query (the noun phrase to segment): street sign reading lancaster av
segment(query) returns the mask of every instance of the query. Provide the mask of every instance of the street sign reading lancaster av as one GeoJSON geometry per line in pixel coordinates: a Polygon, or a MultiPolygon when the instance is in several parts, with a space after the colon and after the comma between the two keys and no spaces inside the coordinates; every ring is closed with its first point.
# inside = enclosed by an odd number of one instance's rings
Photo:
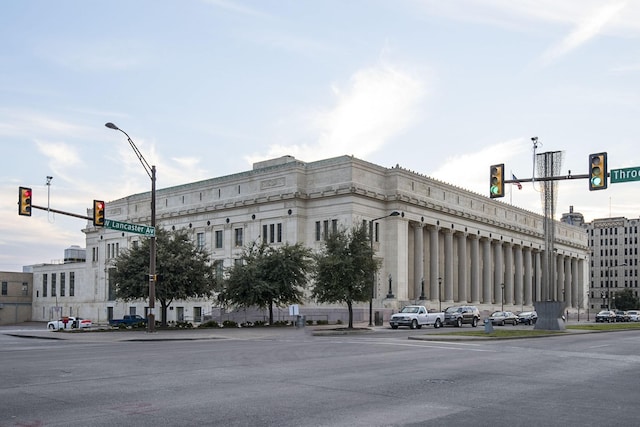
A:
{"type": "Polygon", "coordinates": [[[629,182],[634,181],[640,181],[640,166],[628,168],[620,169],[612,169],[610,172],[610,182],[613,183],[629,182]]]}
{"type": "Polygon", "coordinates": [[[150,237],[155,237],[155,228],[150,226],[134,224],[117,221],[113,220],[105,219],[104,223],[104,227],[110,229],[133,233],[140,234],[150,237]]]}

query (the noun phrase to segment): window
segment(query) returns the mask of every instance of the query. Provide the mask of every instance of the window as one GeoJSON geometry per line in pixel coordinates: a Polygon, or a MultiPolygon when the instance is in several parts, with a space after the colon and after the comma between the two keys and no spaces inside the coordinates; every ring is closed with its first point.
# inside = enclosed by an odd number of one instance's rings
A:
{"type": "Polygon", "coordinates": [[[65,287],[66,289],[66,277],[64,272],[61,272],[60,275],[60,296],[63,297],[65,296],[66,291],[65,287]]]}
{"type": "Polygon", "coordinates": [[[222,230],[218,230],[216,231],[215,232],[215,248],[218,249],[223,248],[223,232],[222,230]]]}
{"type": "Polygon", "coordinates": [[[197,233],[197,248],[202,250],[203,249],[205,248],[205,234],[203,233],[197,233]]]}
{"type": "Polygon", "coordinates": [[[116,286],[114,278],[115,268],[110,268],[108,271],[107,282],[108,280],[108,300],[111,301],[115,301],[116,297],[115,296],[116,286]]]}
{"type": "Polygon", "coordinates": [[[224,270],[224,265],[222,260],[216,260],[215,262],[214,260],[215,275],[216,279],[220,280],[223,278],[224,270]]]}
{"type": "Polygon", "coordinates": [[[3,281],[2,284],[1,291],[1,295],[7,295],[8,293],[8,282],[3,281]]]}
{"type": "Polygon", "coordinates": [[[193,310],[193,316],[194,322],[201,322],[202,320],[202,308],[200,307],[194,307],[193,310]]]}
{"type": "Polygon", "coordinates": [[[69,296],[71,297],[75,296],[75,274],[74,272],[70,272],[69,275],[69,296]]]}
{"type": "Polygon", "coordinates": [[[282,223],[278,223],[277,226],[277,232],[276,241],[279,243],[283,242],[282,241],[282,223]]]}
{"type": "Polygon", "coordinates": [[[22,296],[28,296],[28,284],[27,282],[23,282],[22,285],[22,296]]]}
{"type": "Polygon", "coordinates": [[[234,230],[235,238],[235,246],[238,247],[242,246],[243,244],[243,229],[241,228],[237,228],[234,230]]]}
{"type": "Polygon", "coordinates": [[[56,275],[57,274],[53,273],[51,275],[51,295],[52,297],[56,297],[57,296],[56,287],[56,275]]]}
{"type": "Polygon", "coordinates": [[[330,221],[327,220],[323,221],[323,227],[324,239],[327,240],[329,236],[329,222],[330,221]]]}
{"type": "Polygon", "coordinates": [[[335,234],[337,233],[338,229],[338,221],[335,219],[334,219],[331,221],[332,225],[332,233],[335,234]]]}
{"type": "Polygon", "coordinates": [[[48,281],[48,276],[47,274],[43,274],[43,284],[42,291],[43,297],[47,297],[48,281]]]}
{"type": "Polygon", "coordinates": [[[315,226],[315,239],[316,241],[320,241],[321,239],[321,225],[320,221],[316,221],[315,226]]]}
{"type": "Polygon", "coordinates": [[[270,224],[269,230],[270,228],[269,239],[269,243],[274,243],[275,241],[275,226],[274,224],[270,224]]]}
{"type": "Polygon", "coordinates": [[[262,241],[265,245],[268,241],[268,225],[264,224],[262,227],[262,241]]]}

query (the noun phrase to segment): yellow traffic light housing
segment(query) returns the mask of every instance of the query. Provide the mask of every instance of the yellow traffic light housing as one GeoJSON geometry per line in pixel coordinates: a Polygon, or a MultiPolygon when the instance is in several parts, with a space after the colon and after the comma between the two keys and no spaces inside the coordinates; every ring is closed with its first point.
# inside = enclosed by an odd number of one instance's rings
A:
{"type": "Polygon", "coordinates": [[[93,226],[104,226],[105,216],[104,211],[105,213],[105,205],[104,201],[94,200],[93,203],[93,226]]]}
{"type": "Polygon", "coordinates": [[[504,164],[499,164],[497,165],[492,165],[490,168],[490,197],[495,198],[504,197],[504,164]]]}
{"type": "Polygon", "coordinates": [[[25,187],[19,187],[19,209],[18,214],[24,216],[31,216],[32,208],[32,189],[25,187]]]}
{"type": "Polygon", "coordinates": [[[608,184],[607,156],[606,152],[589,154],[589,189],[590,191],[606,189],[608,184]]]}

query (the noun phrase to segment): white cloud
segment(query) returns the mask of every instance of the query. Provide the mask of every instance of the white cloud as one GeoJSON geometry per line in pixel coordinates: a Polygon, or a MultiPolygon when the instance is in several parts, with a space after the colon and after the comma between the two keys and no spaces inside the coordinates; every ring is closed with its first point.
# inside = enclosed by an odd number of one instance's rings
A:
{"type": "Polygon", "coordinates": [[[577,22],[575,28],[557,44],[549,48],[542,56],[542,62],[546,64],[564,55],[586,43],[602,33],[606,26],[610,24],[620,13],[626,7],[626,2],[620,2],[618,3],[608,4],[595,8],[591,10],[577,22]]]}
{"type": "Polygon", "coordinates": [[[377,66],[360,70],[354,73],[345,89],[334,83],[331,89],[335,104],[329,108],[320,108],[302,118],[304,131],[317,141],[311,144],[273,144],[266,155],[254,155],[248,159],[250,163],[257,161],[284,155],[292,155],[302,160],[309,161],[346,154],[352,154],[358,157],[364,157],[377,150],[391,139],[406,130],[415,120],[419,106],[425,95],[425,82],[415,73],[396,66],[382,64],[377,66]]]}
{"type": "MultiPolygon", "coordinates": [[[[432,173],[432,177],[437,179],[484,195],[488,195],[489,185],[489,169],[491,165],[496,163],[496,153],[500,153],[499,159],[506,164],[510,160],[521,156],[531,150],[531,145],[527,138],[520,138],[512,140],[506,141],[488,146],[478,151],[464,154],[459,156],[446,159],[437,170],[432,173]],[[478,166],[483,164],[483,168],[478,166]]],[[[506,169],[506,179],[511,179],[511,173],[506,169]]]]}
{"type": "Polygon", "coordinates": [[[238,14],[252,16],[269,16],[263,12],[253,8],[248,7],[238,2],[227,0],[202,0],[206,3],[238,14]]]}

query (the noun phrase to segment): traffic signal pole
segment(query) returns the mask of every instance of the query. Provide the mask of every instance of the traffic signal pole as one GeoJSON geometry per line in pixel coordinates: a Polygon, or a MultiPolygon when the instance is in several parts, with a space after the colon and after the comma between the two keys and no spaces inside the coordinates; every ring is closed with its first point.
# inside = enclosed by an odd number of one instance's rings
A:
{"type": "Polygon", "coordinates": [[[92,217],[80,215],[68,212],[58,210],[46,207],[37,206],[32,204],[30,208],[43,210],[74,217],[82,219],[93,220],[93,218],[92,217]]]}

